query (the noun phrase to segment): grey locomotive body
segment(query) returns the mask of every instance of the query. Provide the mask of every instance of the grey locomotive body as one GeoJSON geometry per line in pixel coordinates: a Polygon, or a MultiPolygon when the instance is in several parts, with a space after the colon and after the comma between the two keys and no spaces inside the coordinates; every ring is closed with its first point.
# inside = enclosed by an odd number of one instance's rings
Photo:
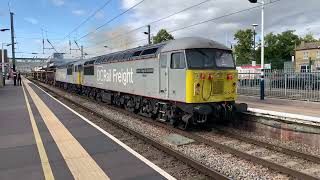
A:
{"type": "Polygon", "coordinates": [[[175,125],[180,125],[185,129],[191,124],[205,124],[212,115],[223,114],[219,119],[225,119],[235,112],[234,102],[236,95],[235,87],[231,87],[237,79],[234,74],[235,68],[230,49],[220,44],[210,40],[199,38],[183,38],[164,43],[136,48],[97,57],[84,61],[72,62],[64,65],[57,68],[56,72],[55,79],[57,85],[78,93],[86,95],[99,101],[123,107],[130,111],[134,112],[163,121],[168,121],[175,125]],[[204,58],[203,63],[199,68],[192,68],[191,64],[198,64],[190,61],[193,58],[187,56],[186,50],[192,52],[192,50],[199,51],[199,62],[204,58]],[[217,73],[217,78],[220,82],[227,81],[224,77],[230,76],[235,77],[231,81],[222,84],[223,87],[215,87],[213,79],[205,80],[201,79],[203,75],[212,76],[217,73]],[[216,61],[219,53],[225,56],[219,56],[220,60],[226,61],[226,66],[218,68],[216,61]],[[212,94],[212,88],[216,88],[229,89],[226,92],[222,91],[220,95],[216,95],[212,94]],[[209,59],[205,56],[200,57],[204,53],[209,50],[214,52],[217,57],[213,57],[209,59]],[[207,90],[209,93],[209,99],[202,98],[207,90]],[[216,64],[206,68],[206,60],[208,65],[216,64]],[[210,90],[206,87],[209,82],[210,90]],[[228,60],[221,59],[227,56],[228,60]],[[202,90],[199,94],[199,89],[202,90]]]}

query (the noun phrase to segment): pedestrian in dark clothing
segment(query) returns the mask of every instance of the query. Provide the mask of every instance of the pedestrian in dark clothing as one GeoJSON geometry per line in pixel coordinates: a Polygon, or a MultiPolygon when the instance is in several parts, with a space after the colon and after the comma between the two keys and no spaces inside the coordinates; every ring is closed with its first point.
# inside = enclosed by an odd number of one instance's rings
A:
{"type": "Polygon", "coordinates": [[[13,72],[14,86],[16,86],[17,77],[17,73],[15,71],[13,72]]]}
{"type": "Polygon", "coordinates": [[[21,86],[22,85],[21,80],[21,74],[19,70],[18,75],[18,87],[20,85],[21,86]]]}

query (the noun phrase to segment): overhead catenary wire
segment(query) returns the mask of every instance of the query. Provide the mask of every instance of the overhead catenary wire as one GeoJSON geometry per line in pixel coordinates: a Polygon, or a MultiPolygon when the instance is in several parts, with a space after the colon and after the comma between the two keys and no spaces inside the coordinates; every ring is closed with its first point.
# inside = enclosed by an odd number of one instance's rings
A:
{"type": "Polygon", "coordinates": [[[99,12],[107,6],[112,0],[109,0],[106,2],[101,6],[97,9],[89,16],[82,22],[70,32],[63,38],[63,40],[69,37],[70,37],[71,34],[76,31],[82,26],[86,23],[92,18],[99,12]]]}
{"type": "MultiPolygon", "coordinates": [[[[240,10],[230,13],[220,16],[206,20],[191,24],[192,25],[185,26],[168,31],[169,33],[173,33],[181,30],[193,27],[199,25],[211,22],[227,17],[238,14],[256,9],[262,6],[263,5],[258,5],[256,6],[240,10]]],[[[145,40],[147,40],[147,38],[145,38],[143,39],[137,40],[130,42],[127,43],[127,45],[128,45],[145,40]]],[[[276,1],[271,1],[267,3],[265,3],[265,6],[281,1],[282,0],[274,0],[276,1]]],[[[120,45],[119,47],[121,47],[120,45]]],[[[118,48],[117,46],[116,48],[118,48]]]]}
{"type": "Polygon", "coordinates": [[[62,42],[67,38],[69,37],[70,39],[71,34],[78,30],[78,29],[86,23],[91,19],[99,12],[107,6],[112,0],[107,0],[109,1],[106,1],[103,5],[98,8],[89,16],[82,22],[71,31],[63,38],[61,39],[59,44],[61,44],[61,42],[62,42]]]}
{"type": "MultiPolygon", "coordinates": [[[[195,26],[203,24],[214,21],[220,19],[231,16],[237,14],[253,10],[254,9],[261,7],[263,5],[259,5],[249,8],[237,11],[227,14],[217,17],[213,18],[203,21],[189,25],[169,31],[169,33],[175,32],[185,29],[195,26]]],[[[282,0],[274,0],[276,1],[272,1],[268,3],[265,3],[265,6],[268,5],[272,4],[276,2],[277,2],[282,0]]]]}
{"type": "Polygon", "coordinates": [[[125,14],[139,5],[146,0],[142,0],[140,1],[124,11],[110,19],[110,20],[96,28],[95,30],[88,33],[82,36],[78,39],[74,40],[77,41],[78,41],[84,38],[85,37],[89,36],[89,35],[94,33],[103,27],[107,25],[115,20],[125,14]]]}
{"type": "Polygon", "coordinates": [[[48,38],[47,41],[50,45],[52,48],[53,49],[54,49],[57,54],[58,52],[56,49],[49,40],[48,38]]]}
{"type": "MultiPolygon", "coordinates": [[[[127,35],[128,34],[138,30],[142,28],[147,26],[148,25],[154,24],[158,22],[162,21],[169,18],[181,13],[189,10],[196,7],[206,3],[210,1],[213,1],[211,0],[206,0],[204,1],[203,1],[199,3],[195,4],[183,9],[168,15],[158,19],[150,22],[146,25],[141,26],[131,30],[119,35],[112,38],[110,39],[114,39],[122,37],[127,35]]],[[[108,40],[105,40],[101,41],[97,43],[93,46],[92,47],[99,45],[106,42],[108,40]]]]}
{"type": "Polygon", "coordinates": [[[110,20],[103,24],[97,27],[95,30],[88,33],[82,36],[78,39],[76,40],[78,41],[89,35],[94,33],[103,27],[107,25],[115,20],[125,14],[139,5],[145,1],[146,0],[142,0],[132,6],[126,10],[124,11],[112,18],[110,20]]]}

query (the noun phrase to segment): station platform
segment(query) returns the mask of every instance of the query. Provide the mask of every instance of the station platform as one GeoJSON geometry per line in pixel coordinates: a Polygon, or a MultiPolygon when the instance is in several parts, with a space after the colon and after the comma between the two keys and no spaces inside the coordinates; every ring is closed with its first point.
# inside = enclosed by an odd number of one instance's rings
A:
{"type": "Polygon", "coordinates": [[[296,119],[315,122],[320,123],[320,103],[315,102],[311,102],[291,100],[282,99],[268,98],[264,98],[266,99],[261,101],[259,97],[245,96],[239,95],[238,98],[237,102],[241,103],[245,103],[248,104],[248,111],[251,112],[255,113],[266,114],[287,118],[296,119]]]}
{"type": "Polygon", "coordinates": [[[105,131],[92,124],[86,119],[65,105],[59,102],[26,79],[23,79],[23,86],[13,86],[13,82],[7,82],[6,86],[0,89],[0,180],[9,179],[28,179],[32,180],[39,179],[134,179],[140,180],[144,179],[148,180],[155,179],[175,179],[158,167],[105,131]]]}

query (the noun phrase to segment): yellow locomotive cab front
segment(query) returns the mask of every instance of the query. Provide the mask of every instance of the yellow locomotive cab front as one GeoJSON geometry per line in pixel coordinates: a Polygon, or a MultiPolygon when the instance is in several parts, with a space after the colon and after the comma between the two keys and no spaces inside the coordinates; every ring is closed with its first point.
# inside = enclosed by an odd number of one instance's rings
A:
{"type": "Polygon", "coordinates": [[[186,56],[188,67],[186,71],[186,103],[207,103],[230,102],[236,100],[237,72],[231,50],[225,49],[200,48],[198,49],[186,49],[186,56]]]}
{"type": "Polygon", "coordinates": [[[235,101],[237,96],[236,91],[237,81],[238,75],[236,70],[186,70],[186,103],[199,103],[216,102],[231,101],[235,101]]]}

